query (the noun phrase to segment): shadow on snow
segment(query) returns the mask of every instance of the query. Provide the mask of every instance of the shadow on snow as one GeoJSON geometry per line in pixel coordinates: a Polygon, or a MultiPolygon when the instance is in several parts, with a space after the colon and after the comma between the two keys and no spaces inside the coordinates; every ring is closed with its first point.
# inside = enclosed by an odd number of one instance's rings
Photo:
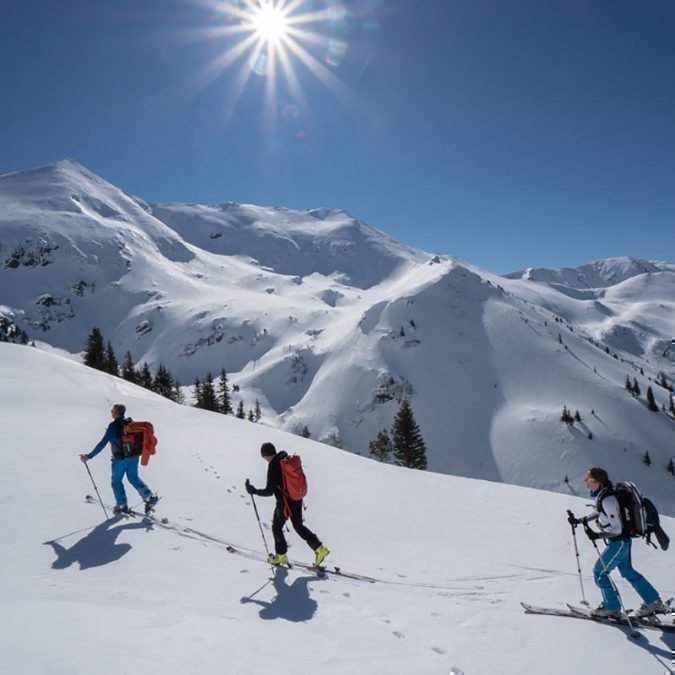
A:
{"type": "Polygon", "coordinates": [[[117,516],[100,524],[92,529],[89,533],[69,548],[64,547],[56,540],[47,541],[43,543],[52,547],[57,558],[51,565],[52,569],[65,569],[78,562],[81,570],[105,565],[120,559],[131,550],[132,546],[127,543],[116,543],[117,535],[126,530],[147,529],[147,524],[143,522],[125,524],[114,528],[111,526],[125,519],[121,516],[117,516]]]}
{"type": "Polygon", "coordinates": [[[293,622],[302,622],[312,620],[319,604],[310,597],[309,583],[318,581],[317,575],[298,577],[289,586],[288,581],[288,571],[284,567],[275,570],[272,582],[276,595],[269,601],[254,599],[255,595],[267,586],[269,582],[249,596],[241,598],[241,604],[253,603],[260,606],[259,617],[264,620],[284,619],[293,622]]]}

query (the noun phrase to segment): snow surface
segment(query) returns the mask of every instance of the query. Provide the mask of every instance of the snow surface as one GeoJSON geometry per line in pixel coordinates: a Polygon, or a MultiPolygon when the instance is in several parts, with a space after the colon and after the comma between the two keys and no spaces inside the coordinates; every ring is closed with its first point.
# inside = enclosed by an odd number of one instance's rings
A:
{"type": "Polygon", "coordinates": [[[0,175],[0,312],[11,315],[41,348],[78,357],[92,326],[98,326],[121,358],[128,349],[137,364],[147,361],[154,370],[162,362],[185,385],[225,367],[247,411],[260,401],[263,426],[299,433],[306,425],[316,441],[337,438],[346,450],[367,456],[368,444],[382,428],[389,429],[403,397],[409,398],[427,446],[428,466],[434,471],[577,494],[584,488],[580,479],[589,464],[612,465],[619,476],[637,480],[668,514],[675,515],[675,485],[665,466],[674,454],[675,422],[670,414],[647,411],[644,395],[651,384],[658,406],[668,405],[668,392],[654,383],[660,372],[675,383],[675,264],[624,258],[596,261],[576,270],[540,271],[503,278],[459,260],[412,249],[337,209],[295,210],[228,203],[218,205],[148,204],[126,193],[69,159],[36,170],[0,175]],[[582,422],[570,428],[559,421],[563,405],[581,413],[582,422]],[[624,389],[625,376],[638,379],[643,397],[634,399],[624,389]],[[653,463],[649,468],[641,461],[648,451],[653,463]]]}
{"type": "MultiPolygon", "coordinates": [[[[126,671],[171,674],[359,674],[581,674],[593,669],[620,675],[671,672],[675,637],[648,630],[640,641],[631,640],[624,629],[564,618],[525,615],[520,600],[552,606],[579,602],[581,593],[566,508],[584,514],[588,499],[483,481],[387,466],[261,425],[175,404],[128,383],[38,349],[0,343],[0,420],[5,436],[0,505],[4,555],[0,557],[0,649],[4,674],[117,675],[126,671]],[[278,571],[272,579],[265,563],[226,552],[225,542],[264,555],[264,547],[243,480],[263,484],[266,466],[257,452],[263,440],[301,454],[310,481],[306,520],[331,550],[331,563],[378,578],[374,584],[341,579],[320,579],[302,570],[278,571]],[[172,530],[118,518],[105,522],[100,506],[83,502],[93,488],[77,454],[90,451],[108,425],[110,404],[123,401],[134,418],[153,421],[159,440],[158,452],[140,474],[162,496],[157,513],[170,519],[172,530]]],[[[635,542],[633,560],[667,598],[675,594],[672,555],[635,542]]],[[[600,600],[590,574],[595,552],[583,535],[579,542],[585,592],[593,604],[600,600]]],[[[89,464],[104,500],[110,502],[108,449],[89,464]]],[[[309,561],[312,553],[292,531],[288,536],[293,560],[309,561]]],[[[257,499],[269,546],[272,499],[257,499]]],[[[619,587],[629,607],[638,602],[634,592],[619,579],[619,587]]],[[[675,520],[664,517],[664,527],[675,535],[675,520]]]]}

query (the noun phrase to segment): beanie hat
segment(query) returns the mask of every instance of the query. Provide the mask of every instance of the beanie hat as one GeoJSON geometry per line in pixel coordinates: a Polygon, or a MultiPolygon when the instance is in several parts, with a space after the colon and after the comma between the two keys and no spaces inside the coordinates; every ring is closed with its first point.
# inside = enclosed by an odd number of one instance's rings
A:
{"type": "Polygon", "coordinates": [[[271,442],[266,442],[261,445],[260,452],[262,456],[267,457],[274,456],[276,453],[276,448],[271,442]]]}

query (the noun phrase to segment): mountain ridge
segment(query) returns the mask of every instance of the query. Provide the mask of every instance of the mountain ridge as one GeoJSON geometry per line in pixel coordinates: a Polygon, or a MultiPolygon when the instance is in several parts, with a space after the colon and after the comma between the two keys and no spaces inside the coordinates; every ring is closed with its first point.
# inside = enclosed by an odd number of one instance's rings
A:
{"type": "MultiPolygon", "coordinates": [[[[622,388],[627,375],[639,377],[643,391],[661,374],[675,382],[675,358],[669,342],[675,331],[675,266],[669,263],[644,265],[626,257],[589,267],[606,281],[613,274],[616,283],[595,288],[574,286],[559,283],[567,277],[498,276],[450,256],[429,254],[400,243],[338,209],[304,211],[228,203],[218,206],[144,203],[69,160],[42,170],[48,186],[21,172],[0,178],[0,304],[32,338],[77,355],[91,326],[98,326],[120,356],[129,350],[136,364],[166,365],[183,384],[225,367],[239,391],[234,397],[248,408],[258,399],[264,424],[298,433],[307,425],[313,437],[364,455],[378,431],[389,428],[402,398],[409,398],[425,438],[430,470],[566,491],[565,476],[582,470],[591,457],[597,463],[610,461],[617,449],[633,456],[637,474],[662,472],[664,482],[674,421],[665,413],[648,413],[622,388]],[[582,411],[583,424],[570,429],[558,421],[563,404],[582,411]],[[648,450],[658,468],[644,469],[640,458],[648,450]]],[[[659,407],[668,403],[667,393],[654,385],[659,407]]]]}

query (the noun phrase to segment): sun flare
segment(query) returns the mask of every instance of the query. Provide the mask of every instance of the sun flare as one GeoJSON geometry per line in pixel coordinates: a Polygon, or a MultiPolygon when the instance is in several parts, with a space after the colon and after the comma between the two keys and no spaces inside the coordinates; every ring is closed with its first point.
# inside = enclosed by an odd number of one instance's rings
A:
{"type": "Polygon", "coordinates": [[[251,25],[257,37],[264,42],[269,43],[276,44],[284,40],[288,34],[288,24],[286,16],[283,10],[279,6],[269,2],[262,2],[251,17],[251,25]]]}

